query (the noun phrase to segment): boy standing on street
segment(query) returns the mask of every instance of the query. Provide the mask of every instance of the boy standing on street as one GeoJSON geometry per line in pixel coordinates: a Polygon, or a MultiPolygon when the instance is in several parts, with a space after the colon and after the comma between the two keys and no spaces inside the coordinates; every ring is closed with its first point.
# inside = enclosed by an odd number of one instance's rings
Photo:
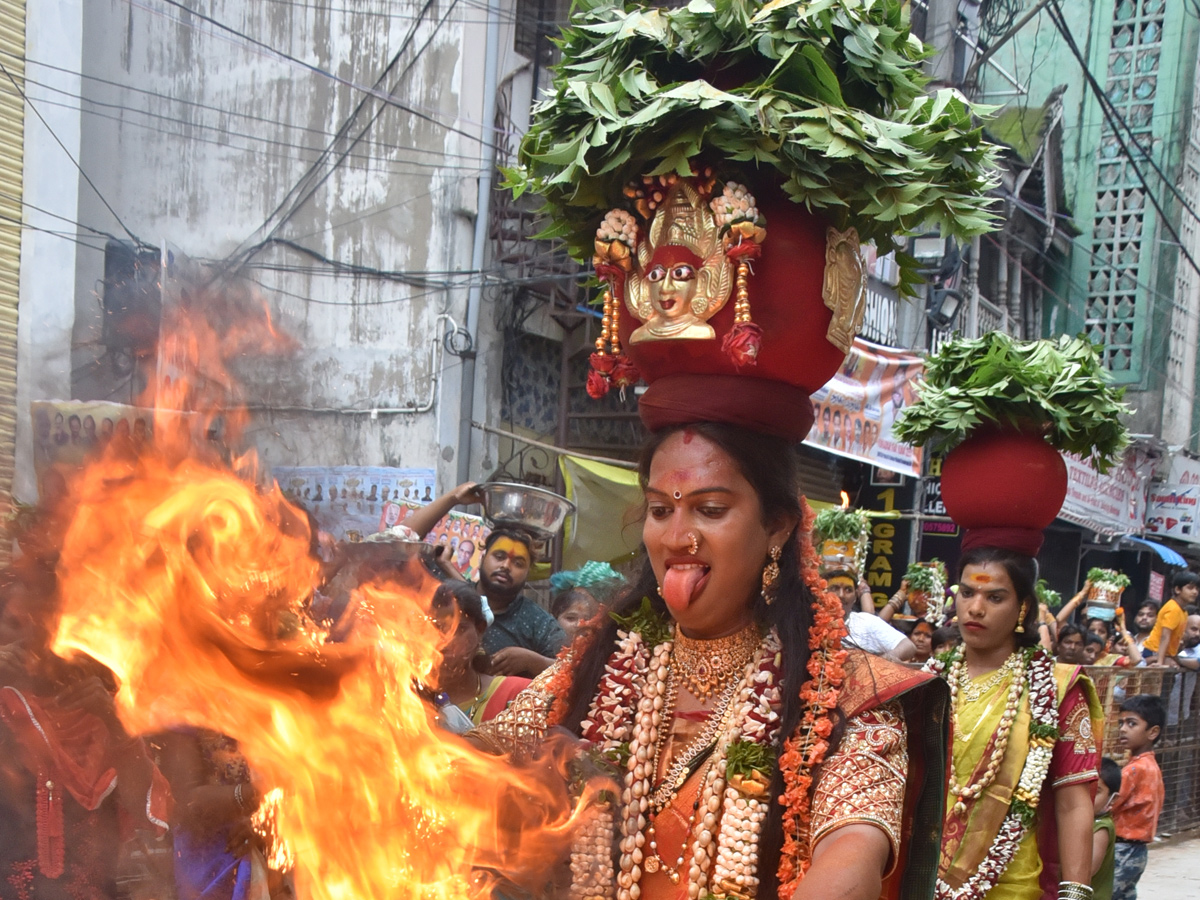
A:
{"type": "Polygon", "coordinates": [[[1119,744],[1129,751],[1131,758],[1123,769],[1120,790],[1112,811],[1116,837],[1113,900],[1137,900],[1136,886],[1146,867],[1148,853],[1147,846],[1154,837],[1165,794],[1162,776],[1153,752],[1153,746],[1161,734],[1165,719],[1165,713],[1161,699],[1157,696],[1142,694],[1127,698],[1121,705],[1119,716],[1119,744]]]}

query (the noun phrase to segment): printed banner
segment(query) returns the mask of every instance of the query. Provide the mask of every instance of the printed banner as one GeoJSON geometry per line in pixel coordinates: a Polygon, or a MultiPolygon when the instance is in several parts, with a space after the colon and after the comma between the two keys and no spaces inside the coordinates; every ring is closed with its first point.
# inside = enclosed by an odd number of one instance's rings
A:
{"type": "Polygon", "coordinates": [[[1200,534],[1197,527],[1198,504],[1200,500],[1200,462],[1189,458],[1177,452],[1172,460],[1167,483],[1151,485],[1148,491],[1145,531],[1150,534],[1175,538],[1187,542],[1200,543],[1200,534]]]}
{"type": "MultiPolygon", "coordinates": [[[[351,466],[329,467],[290,467],[276,466],[271,473],[286,497],[309,510],[315,517],[321,529],[330,533],[338,540],[357,541],[381,530],[381,523],[386,521],[385,505],[411,501],[417,506],[434,499],[435,469],[427,468],[357,467],[351,466]]],[[[394,521],[401,521],[397,505],[394,521]]]]}
{"type": "Polygon", "coordinates": [[[1080,458],[1070,453],[1062,453],[1068,472],[1068,491],[1060,517],[1084,526],[1107,536],[1142,532],[1146,508],[1147,460],[1139,451],[1129,450],[1120,465],[1115,465],[1105,474],[1101,474],[1080,458]]]}
{"type": "MultiPolygon", "coordinates": [[[[153,443],[155,428],[190,418],[189,414],[164,412],[112,402],[46,400],[31,402],[34,448],[34,466],[41,499],[50,501],[66,488],[66,482],[72,474],[114,442],[119,446],[125,444],[129,452],[136,454],[143,448],[153,443]]],[[[193,440],[202,440],[203,434],[192,433],[193,440]]],[[[197,417],[192,423],[198,428],[200,423],[197,417]]]]}
{"type": "MultiPolygon", "coordinates": [[[[483,554],[483,547],[491,529],[480,516],[451,511],[438,522],[425,538],[429,543],[447,548],[450,559],[466,579],[475,580],[483,554]]],[[[412,500],[402,500],[398,502],[389,501],[383,505],[383,511],[377,530],[381,531],[398,524],[402,524],[412,512],[421,508],[423,504],[412,500]]]]}
{"type": "Polygon", "coordinates": [[[915,378],[923,371],[923,361],[917,354],[883,347],[856,337],[848,357],[836,376],[813,395],[815,423],[804,443],[885,469],[907,475],[919,476],[921,472],[922,450],[897,441],[892,432],[893,424],[900,413],[916,396],[915,378]]]}

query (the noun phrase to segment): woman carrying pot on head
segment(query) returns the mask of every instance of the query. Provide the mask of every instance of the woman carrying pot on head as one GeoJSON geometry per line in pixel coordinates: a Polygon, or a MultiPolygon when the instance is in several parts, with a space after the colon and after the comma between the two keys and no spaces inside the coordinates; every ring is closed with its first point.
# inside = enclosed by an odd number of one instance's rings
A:
{"type": "MultiPolygon", "coordinates": [[[[901,230],[923,230],[928,200],[983,211],[988,150],[955,124],[950,134],[918,124],[938,165],[923,156],[902,176],[890,164],[858,156],[847,166],[800,140],[787,115],[758,116],[754,99],[785,53],[813,50],[838,71],[845,47],[790,7],[752,2],[748,7],[652,9],[655,35],[649,34],[644,7],[579,6],[563,49],[562,70],[585,72],[582,82],[559,79],[530,124],[513,186],[544,194],[547,214],[577,254],[589,256],[606,289],[586,389],[593,398],[646,381],[637,411],[651,434],[637,473],[644,500],[641,574],[627,592],[499,717],[477,730],[477,739],[501,750],[532,751],[551,727],[560,726],[615,762],[615,791],[593,792],[572,852],[572,900],[772,900],[929,898],[933,891],[942,807],[948,690],[937,678],[843,646],[843,606],[820,579],[794,446],[809,434],[814,420],[812,398],[845,364],[866,309],[863,241],[890,247],[897,227],[876,217],[878,195],[900,185],[924,195],[901,230]],[[641,87],[603,140],[580,145],[580,131],[599,120],[579,97],[604,96],[632,77],[641,87]],[[717,75],[732,115],[714,118],[695,93],[717,75]],[[768,162],[742,163],[750,133],[780,149],[768,162]],[[678,59],[698,60],[693,82],[678,90],[678,59]],[[808,193],[818,169],[822,191],[808,193]]],[[[899,0],[840,10],[839,26],[870,42],[884,24],[902,21],[899,0]]],[[[890,116],[906,86],[897,81],[854,95],[874,118],[890,116]]],[[[906,36],[881,79],[920,77],[921,55],[906,36]]],[[[972,217],[941,216],[941,228],[966,236],[972,217]]],[[[846,446],[848,417],[834,414],[835,443],[846,446]]],[[[941,98],[970,115],[959,97],[941,98]]]]}
{"type": "MultiPolygon", "coordinates": [[[[1073,404],[1115,403],[1104,371],[1087,342],[1018,342],[1003,334],[989,334],[977,340],[951,342],[927,361],[929,377],[898,427],[903,439],[915,443],[938,438],[953,445],[942,466],[942,499],[949,517],[964,530],[955,611],[963,645],[925,667],[946,680],[952,693],[954,736],[937,894],[939,900],[1090,900],[1093,802],[1104,716],[1095,689],[1077,664],[1056,663],[1039,644],[1038,556],[1046,529],[1059,513],[1067,491],[1067,469],[1059,450],[1081,436],[1097,438],[1094,453],[1101,466],[1125,448],[1125,440],[1106,415],[1101,427],[1073,404]],[[945,424],[944,390],[963,381],[947,373],[982,369],[1004,384],[1026,385],[1043,379],[1045,366],[1077,373],[1061,394],[1044,400],[1053,410],[1043,422],[1029,420],[1027,404],[1006,400],[1009,395],[987,383],[966,395],[987,425],[963,432],[945,424]],[[1059,421],[1072,422],[1069,434],[1056,427],[1059,421]],[[982,359],[1002,361],[990,369],[982,366],[982,359]]],[[[1060,648],[1078,637],[1066,625],[1060,631],[1060,648]]],[[[956,407],[951,415],[961,423],[963,410],[956,407]]]]}
{"type": "Polygon", "coordinates": [[[948,665],[931,664],[949,683],[954,703],[955,741],[945,826],[939,896],[1017,900],[1056,896],[1086,900],[1091,891],[1064,887],[1089,885],[1092,794],[1099,760],[1093,721],[1103,718],[1093,687],[1077,665],[1055,664],[1037,644],[1037,564],[1032,554],[1001,546],[971,546],[962,557],[956,610],[963,643],[948,665]]]}

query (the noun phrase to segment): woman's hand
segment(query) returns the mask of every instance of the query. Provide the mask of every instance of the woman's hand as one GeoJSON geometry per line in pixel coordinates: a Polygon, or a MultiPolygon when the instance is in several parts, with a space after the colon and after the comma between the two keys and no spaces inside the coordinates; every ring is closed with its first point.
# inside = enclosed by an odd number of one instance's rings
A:
{"type": "Polygon", "coordinates": [[[876,900],[880,896],[883,876],[891,855],[891,845],[887,836],[881,829],[869,824],[850,824],[832,831],[820,840],[814,849],[811,867],[794,894],[792,900],[876,900]]]}

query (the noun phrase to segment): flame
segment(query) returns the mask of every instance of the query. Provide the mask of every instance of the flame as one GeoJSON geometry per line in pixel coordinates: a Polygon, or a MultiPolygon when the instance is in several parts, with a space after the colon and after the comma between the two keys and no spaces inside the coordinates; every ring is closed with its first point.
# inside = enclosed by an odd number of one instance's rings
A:
{"type": "Polygon", "coordinates": [[[850,497],[848,493],[844,490],[840,492],[841,504],[841,509],[844,510],[848,509],[850,505],[850,497]]]}
{"type": "MultiPolygon", "coordinates": [[[[484,895],[495,875],[480,876],[480,866],[524,884],[542,887],[560,858],[576,819],[563,776],[566,748],[556,748],[552,765],[509,766],[437,726],[430,707],[413,688],[414,681],[430,682],[446,639],[429,607],[436,582],[417,559],[390,577],[354,587],[357,625],[341,644],[304,612],[318,578],[318,563],[310,556],[308,520],[273,487],[261,490],[207,450],[184,453],[178,439],[139,454],[111,453],[82,472],[70,491],[74,510],[58,558],[62,608],[54,650],[85,652],[110,667],[120,681],[116,710],[130,732],[144,734],[182,726],[203,727],[236,737],[268,802],[260,812],[297,862],[296,880],[299,897],[326,900],[472,898],[484,895]]],[[[172,338],[169,346],[197,372],[207,365],[206,389],[231,383],[207,354],[233,341],[209,324],[172,338]]],[[[197,390],[172,380],[172,403],[197,390]]],[[[213,416],[214,392],[201,416],[213,416]]]]}

